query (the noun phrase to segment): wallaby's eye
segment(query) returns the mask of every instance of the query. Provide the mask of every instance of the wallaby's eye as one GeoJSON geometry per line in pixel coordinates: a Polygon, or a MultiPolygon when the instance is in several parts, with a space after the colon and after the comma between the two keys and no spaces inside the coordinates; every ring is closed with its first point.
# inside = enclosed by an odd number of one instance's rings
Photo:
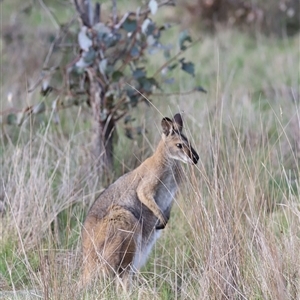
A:
{"type": "Polygon", "coordinates": [[[180,150],[182,148],[182,144],[178,143],[176,145],[180,150]]]}

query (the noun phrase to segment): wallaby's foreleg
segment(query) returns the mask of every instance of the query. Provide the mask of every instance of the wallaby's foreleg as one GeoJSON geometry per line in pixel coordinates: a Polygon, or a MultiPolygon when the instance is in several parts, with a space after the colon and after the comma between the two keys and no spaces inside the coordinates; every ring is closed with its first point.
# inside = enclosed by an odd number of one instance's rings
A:
{"type": "MultiPolygon", "coordinates": [[[[166,221],[167,224],[170,218],[171,208],[172,210],[172,204],[174,203],[171,203],[165,211],[164,214],[166,221]]],[[[160,230],[165,228],[165,225],[161,226],[161,224],[158,224],[155,228],[156,230],[160,230]]]]}
{"type": "Polygon", "coordinates": [[[158,218],[160,223],[155,228],[159,227],[159,229],[163,229],[166,225],[168,220],[166,219],[161,210],[157,204],[154,198],[155,192],[155,186],[143,183],[138,186],[137,191],[137,195],[140,201],[153,212],[154,215],[158,218]]]}

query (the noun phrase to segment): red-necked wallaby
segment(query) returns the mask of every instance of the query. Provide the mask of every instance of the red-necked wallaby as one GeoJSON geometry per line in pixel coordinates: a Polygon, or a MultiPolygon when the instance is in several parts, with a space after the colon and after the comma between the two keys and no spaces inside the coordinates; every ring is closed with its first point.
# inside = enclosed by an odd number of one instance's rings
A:
{"type": "Polygon", "coordinates": [[[138,269],[144,265],[155,242],[168,221],[174,197],[182,176],[180,162],[196,164],[200,158],[182,132],[183,125],[181,115],[177,113],[173,119],[163,118],[161,123],[163,131],[161,140],[155,152],[138,167],[132,171],[122,176],[101,193],[89,211],[83,226],[82,234],[83,252],[83,286],[89,283],[96,273],[100,273],[105,276],[111,274],[117,275],[128,284],[132,271],[138,269]]]}

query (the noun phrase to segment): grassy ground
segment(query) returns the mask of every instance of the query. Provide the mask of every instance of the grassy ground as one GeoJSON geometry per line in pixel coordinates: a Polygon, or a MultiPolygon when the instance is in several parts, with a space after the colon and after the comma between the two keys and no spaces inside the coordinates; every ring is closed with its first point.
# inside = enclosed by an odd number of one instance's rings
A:
{"type": "MultiPolygon", "coordinates": [[[[134,142],[125,138],[123,132],[119,130],[116,152],[116,167],[112,179],[125,170],[134,168],[139,160],[148,156],[158,141],[161,115],[168,116],[183,109],[186,123],[186,132],[200,155],[198,167],[185,166],[186,179],[176,199],[170,222],[156,246],[147,265],[136,278],[130,295],[116,294],[110,282],[97,283],[84,295],[76,295],[75,290],[80,274],[80,232],[85,213],[102,187],[92,169],[89,156],[90,130],[89,116],[85,108],[75,108],[60,113],[61,123],[54,126],[50,114],[18,127],[2,127],[0,148],[1,160],[1,182],[0,193],[2,209],[0,220],[0,299],[162,299],[300,299],[300,180],[299,35],[291,39],[278,40],[265,38],[258,33],[253,38],[234,31],[223,30],[214,36],[203,35],[202,41],[188,52],[188,58],[196,62],[197,77],[192,80],[182,72],[177,75],[178,85],[165,88],[171,91],[185,91],[200,83],[209,93],[184,96],[153,97],[154,108],[140,106],[136,111],[137,123],[145,125],[148,133],[134,142]]],[[[8,53],[1,40],[3,52],[2,65],[8,70],[1,80],[1,111],[11,105],[15,107],[37,100],[37,95],[27,95],[24,75],[30,82],[38,73],[38,67],[43,58],[42,47],[31,49],[37,35],[48,30],[40,24],[36,33],[31,30],[35,23],[31,21],[22,30],[31,32],[20,48],[17,44],[8,53]],[[14,95],[12,104],[5,99],[9,91],[14,95]]],[[[158,55],[150,64],[160,64],[158,55]]]]}

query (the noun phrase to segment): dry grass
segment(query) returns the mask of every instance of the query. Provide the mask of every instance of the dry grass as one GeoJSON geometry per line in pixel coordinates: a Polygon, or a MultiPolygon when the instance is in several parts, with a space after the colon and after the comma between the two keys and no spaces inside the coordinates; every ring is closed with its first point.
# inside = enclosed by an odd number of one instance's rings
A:
{"type": "MultiPolygon", "coordinates": [[[[136,110],[137,122],[144,123],[149,133],[135,142],[125,139],[120,130],[116,156],[116,168],[111,179],[125,170],[132,168],[149,154],[159,137],[158,131],[161,114],[169,116],[180,109],[185,111],[186,132],[200,155],[200,161],[197,167],[186,166],[184,184],[177,198],[170,222],[157,244],[147,265],[136,278],[130,295],[117,293],[110,282],[97,283],[85,294],[77,295],[75,291],[80,273],[80,232],[85,213],[101,188],[89,157],[90,128],[86,112],[79,108],[61,113],[61,124],[55,126],[51,121],[51,115],[24,123],[21,128],[3,128],[0,147],[1,159],[1,176],[0,199],[5,208],[0,217],[0,298],[9,299],[227,299],[300,299],[300,197],[300,170],[299,166],[300,152],[299,72],[294,65],[299,58],[298,49],[299,37],[283,41],[248,38],[235,32],[221,32],[215,37],[204,37],[202,42],[188,54],[198,61],[198,76],[193,83],[183,75],[178,75],[180,85],[171,89],[187,90],[197,82],[207,88],[208,94],[153,99],[156,106],[144,112],[144,106],[136,110]]],[[[5,90],[9,85],[9,79],[2,83],[5,90]]]]}

